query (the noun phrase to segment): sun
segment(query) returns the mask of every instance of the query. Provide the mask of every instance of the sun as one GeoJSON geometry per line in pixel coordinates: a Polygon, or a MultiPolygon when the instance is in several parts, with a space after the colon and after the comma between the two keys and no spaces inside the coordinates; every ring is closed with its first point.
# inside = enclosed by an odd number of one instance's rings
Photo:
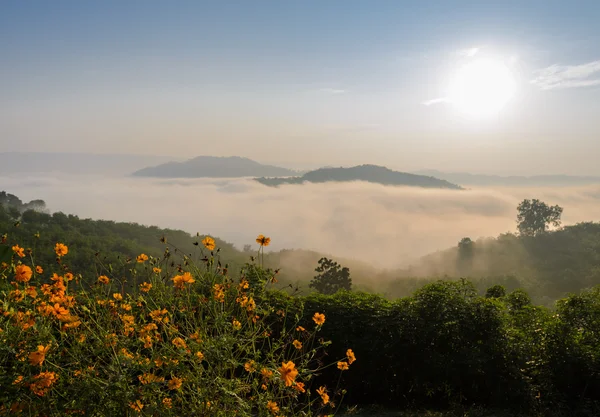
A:
{"type": "Polygon", "coordinates": [[[449,94],[449,101],[460,111],[472,117],[487,117],[497,115],[507,104],[515,94],[516,85],[514,77],[511,71],[502,61],[490,59],[477,59],[468,63],[459,69],[450,83],[449,94]]]}

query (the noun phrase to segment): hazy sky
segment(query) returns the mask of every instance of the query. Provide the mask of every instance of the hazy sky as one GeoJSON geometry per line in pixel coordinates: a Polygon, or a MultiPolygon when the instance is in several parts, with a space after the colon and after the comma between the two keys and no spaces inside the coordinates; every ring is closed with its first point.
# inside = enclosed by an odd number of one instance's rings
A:
{"type": "Polygon", "coordinates": [[[543,173],[600,174],[600,1],[509,0],[495,1],[236,1],[7,1],[0,1],[0,138],[3,152],[20,150],[164,154],[187,158],[197,155],[243,155],[260,161],[295,167],[376,163],[403,170],[430,169],[492,173],[536,174],[543,173]],[[514,78],[515,94],[496,117],[479,119],[467,117],[445,99],[450,81],[459,69],[482,57],[507,66],[514,78]]]}

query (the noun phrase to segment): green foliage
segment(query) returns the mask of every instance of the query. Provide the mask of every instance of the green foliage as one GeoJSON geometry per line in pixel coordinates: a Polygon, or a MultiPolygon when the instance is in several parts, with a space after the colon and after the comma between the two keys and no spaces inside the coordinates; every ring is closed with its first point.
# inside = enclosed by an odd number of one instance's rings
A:
{"type": "Polygon", "coordinates": [[[535,236],[547,231],[550,225],[559,227],[561,223],[561,216],[564,209],[558,205],[550,206],[540,200],[534,199],[532,200],[526,199],[521,202],[517,208],[518,212],[517,220],[519,233],[524,236],[535,236]]]}
{"type": "Polygon", "coordinates": [[[333,294],[341,290],[345,290],[350,291],[352,286],[352,281],[350,277],[350,271],[348,267],[343,267],[333,260],[326,258],[321,258],[318,262],[318,267],[314,270],[319,273],[314,278],[309,285],[309,287],[314,289],[321,294],[333,294]]]}

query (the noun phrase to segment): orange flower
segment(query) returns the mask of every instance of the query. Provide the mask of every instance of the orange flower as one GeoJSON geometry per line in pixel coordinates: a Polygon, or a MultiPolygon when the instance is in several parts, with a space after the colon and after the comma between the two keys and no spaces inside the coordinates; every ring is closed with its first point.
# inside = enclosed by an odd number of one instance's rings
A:
{"type": "Polygon", "coordinates": [[[163,406],[168,409],[171,409],[172,407],[172,399],[170,398],[164,398],[162,401],[163,406]]]}
{"type": "Polygon", "coordinates": [[[324,405],[328,403],[329,401],[329,395],[325,392],[327,392],[326,387],[322,386],[318,389],[317,390],[317,394],[319,394],[320,395],[324,405]]]}
{"type": "Polygon", "coordinates": [[[15,269],[15,279],[19,282],[28,282],[31,278],[33,273],[32,269],[28,266],[20,264],[15,269]]]}
{"type": "Polygon", "coordinates": [[[43,363],[45,359],[46,354],[50,348],[49,344],[48,346],[38,345],[37,350],[33,352],[30,353],[28,357],[29,359],[29,363],[34,366],[41,366],[43,363]]]}
{"type": "Polygon", "coordinates": [[[107,276],[103,275],[102,275],[98,277],[98,282],[102,283],[103,284],[107,284],[111,281],[110,280],[107,276]]]}
{"type": "Polygon", "coordinates": [[[216,245],[215,246],[215,241],[212,237],[208,236],[202,240],[202,244],[209,250],[212,251],[215,249],[216,245]]]}
{"type": "Polygon", "coordinates": [[[273,375],[273,371],[271,371],[266,368],[262,368],[261,370],[261,374],[263,378],[263,380],[267,381],[271,379],[273,375]]]}
{"type": "Polygon", "coordinates": [[[222,302],[226,301],[225,300],[225,295],[224,288],[222,284],[214,284],[213,288],[214,292],[214,296],[215,300],[222,302]]]}
{"type": "Polygon", "coordinates": [[[20,245],[16,245],[12,247],[13,252],[18,256],[22,258],[23,257],[25,256],[24,249],[19,246],[20,245]]]}
{"type": "Polygon", "coordinates": [[[295,329],[300,332],[304,332],[305,330],[305,328],[301,326],[299,326],[295,329]]]}
{"type": "Polygon", "coordinates": [[[203,360],[204,358],[204,354],[202,352],[198,351],[196,354],[196,356],[199,360],[203,360]]]}
{"type": "Polygon", "coordinates": [[[232,323],[234,330],[240,330],[241,328],[241,324],[238,320],[234,319],[232,322],[232,323]]]}
{"type": "Polygon", "coordinates": [[[276,402],[272,401],[269,400],[267,403],[267,410],[273,414],[275,414],[279,412],[279,408],[276,402]]]}
{"type": "Polygon", "coordinates": [[[113,293],[113,298],[118,301],[121,301],[123,298],[121,294],[119,293],[113,293]]]}
{"type": "Polygon", "coordinates": [[[138,255],[136,259],[138,263],[142,263],[148,260],[149,259],[147,255],[143,253],[139,255],[138,255]]]}
{"type": "Polygon", "coordinates": [[[319,326],[324,324],[325,320],[325,315],[321,313],[316,312],[313,316],[313,321],[319,326]]]}
{"type": "Polygon", "coordinates": [[[171,390],[178,390],[182,385],[182,379],[176,377],[172,377],[172,378],[168,383],[168,389],[171,390]]]}
{"type": "Polygon", "coordinates": [[[294,389],[295,389],[300,392],[303,393],[305,392],[305,384],[301,382],[296,382],[294,386],[293,385],[294,389]]]}
{"type": "Polygon", "coordinates": [[[71,272],[67,272],[64,277],[66,281],[70,281],[73,280],[74,276],[71,272]]]}
{"type": "Polygon", "coordinates": [[[286,386],[292,386],[295,379],[299,372],[295,369],[295,365],[291,360],[286,363],[282,362],[282,366],[279,369],[281,378],[284,382],[286,386]]]}
{"type": "Polygon", "coordinates": [[[158,274],[162,271],[161,269],[157,267],[153,267],[153,272],[157,274],[158,274]]]}
{"type": "Polygon", "coordinates": [[[303,346],[301,342],[297,340],[294,340],[293,343],[294,347],[299,350],[302,349],[302,345],[303,346]]]}
{"type": "Polygon", "coordinates": [[[187,348],[187,344],[186,343],[182,338],[178,337],[177,337],[172,340],[172,344],[177,347],[179,348],[183,348],[183,349],[187,348]]]}
{"type": "Polygon", "coordinates": [[[337,363],[338,370],[339,369],[343,371],[348,370],[349,366],[347,362],[343,361],[341,361],[337,363]]]}
{"type": "Polygon", "coordinates": [[[60,257],[65,256],[68,252],[68,248],[65,244],[61,243],[56,243],[56,244],[54,249],[57,256],[60,257]]]}
{"type": "Polygon", "coordinates": [[[270,237],[265,237],[265,236],[261,234],[256,238],[256,242],[262,247],[270,245],[271,239],[270,237]]]}
{"type": "Polygon", "coordinates": [[[133,403],[129,403],[129,407],[131,408],[138,413],[141,412],[144,407],[143,403],[139,400],[137,400],[133,403]]]}
{"type": "Polygon", "coordinates": [[[57,381],[58,377],[54,372],[42,372],[34,377],[34,381],[30,385],[30,390],[36,395],[40,396],[44,396],[48,391],[53,384],[57,381]]]}
{"type": "Polygon", "coordinates": [[[37,274],[41,274],[43,273],[43,269],[42,267],[38,265],[37,267],[36,265],[36,272],[37,274]]]}
{"type": "Polygon", "coordinates": [[[189,272],[186,272],[182,275],[178,275],[173,278],[172,279],[174,283],[174,287],[178,289],[184,289],[186,283],[187,284],[191,284],[195,282],[194,278],[193,278],[189,272]]]}
{"type": "Polygon", "coordinates": [[[151,289],[153,284],[145,282],[142,284],[140,284],[140,290],[143,292],[149,292],[151,289]]]}
{"type": "Polygon", "coordinates": [[[348,359],[348,364],[352,364],[356,359],[354,352],[353,353],[352,349],[348,349],[346,353],[346,355],[348,359]]]}
{"type": "Polygon", "coordinates": [[[244,368],[247,372],[254,372],[255,370],[255,366],[254,368],[255,363],[254,361],[250,361],[245,363],[244,368]]]}

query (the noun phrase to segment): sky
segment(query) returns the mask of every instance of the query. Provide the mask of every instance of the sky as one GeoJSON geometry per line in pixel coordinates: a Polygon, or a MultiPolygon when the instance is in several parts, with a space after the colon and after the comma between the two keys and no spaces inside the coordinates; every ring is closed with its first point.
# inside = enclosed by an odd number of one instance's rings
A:
{"type": "MultiPolygon", "coordinates": [[[[340,166],[373,163],[404,171],[431,169],[507,175],[558,174],[600,175],[600,24],[600,1],[511,0],[493,1],[261,1],[23,1],[3,0],[0,6],[0,151],[82,152],[163,155],[181,159],[200,155],[245,156],[262,162],[303,169],[326,165],[340,166]],[[471,63],[487,58],[509,70],[514,91],[507,103],[491,117],[474,117],[461,112],[447,94],[456,75],[471,63]]],[[[501,94],[504,85],[491,78],[492,93],[501,94]]]]}

